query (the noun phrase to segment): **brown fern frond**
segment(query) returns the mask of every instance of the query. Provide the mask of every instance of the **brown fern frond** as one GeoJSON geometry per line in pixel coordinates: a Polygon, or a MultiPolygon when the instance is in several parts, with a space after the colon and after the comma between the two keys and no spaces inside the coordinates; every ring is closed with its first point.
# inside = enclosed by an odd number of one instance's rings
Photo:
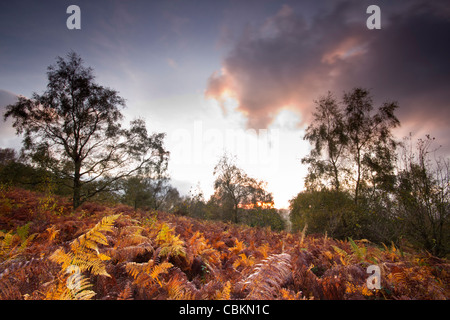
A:
{"type": "Polygon", "coordinates": [[[128,281],[125,286],[125,287],[119,294],[117,298],[117,300],[133,300],[133,292],[130,281],[128,281]]]}
{"type": "Polygon", "coordinates": [[[18,287],[8,279],[1,279],[0,284],[0,300],[18,300],[22,299],[22,295],[18,287]]]}
{"type": "MultiPolygon", "coordinates": [[[[109,248],[105,249],[105,253],[106,253],[116,262],[138,262],[137,259],[143,257],[148,253],[152,253],[154,249],[150,243],[140,243],[142,244],[128,246],[119,248],[109,248]]],[[[148,260],[149,258],[145,259],[148,260]]]]}
{"type": "Polygon", "coordinates": [[[291,275],[291,256],[285,252],[281,254],[274,254],[270,256],[257,265],[253,273],[244,280],[244,289],[250,290],[246,298],[252,300],[264,300],[277,298],[282,285],[288,280],[291,275]]]}
{"type": "Polygon", "coordinates": [[[172,300],[190,300],[194,299],[195,292],[191,290],[193,286],[189,285],[187,279],[183,278],[178,272],[166,283],[165,289],[166,288],[168,295],[167,299],[172,300]]]}

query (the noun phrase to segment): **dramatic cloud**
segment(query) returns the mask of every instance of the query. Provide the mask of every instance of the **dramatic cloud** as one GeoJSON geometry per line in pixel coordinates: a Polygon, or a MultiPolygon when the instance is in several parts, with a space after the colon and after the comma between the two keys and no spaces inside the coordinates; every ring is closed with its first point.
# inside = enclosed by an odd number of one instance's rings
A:
{"type": "Polygon", "coordinates": [[[382,30],[368,30],[365,24],[368,16],[365,12],[367,5],[358,1],[339,2],[330,10],[306,18],[289,6],[283,5],[278,12],[256,28],[248,28],[223,60],[222,70],[210,75],[205,96],[222,101],[226,98],[234,98],[237,103],[236,109],[248,117],[248,127],[265,128],[271,124],[279,112],[285,109],[294,110],[300,114],[301,125],[307,124],[314,106],[313,101],[330,90],[341,96],[342,91],[348,91],[357,86],[371,88],[376,104],[393,99],[401,104],[398,114],[403,125],[409,125],[412,130],[417,129],[425,114],[429,118],[428,129],[432,123],[443,144],[449,145],[448,119],[450,119],[450,43],[446,37],[450,32],[449,10],[440,2],[419,1],[406,3],[402,6],[382,5],[382,30]]]}

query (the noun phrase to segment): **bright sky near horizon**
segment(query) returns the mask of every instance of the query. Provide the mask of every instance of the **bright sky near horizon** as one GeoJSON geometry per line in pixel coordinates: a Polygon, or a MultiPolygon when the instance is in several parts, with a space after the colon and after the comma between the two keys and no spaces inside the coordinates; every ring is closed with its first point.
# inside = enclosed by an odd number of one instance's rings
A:
{"type": "MultiPolygon", "coordinates": [[[[309,144],[302,139],[314,108],[314,100],[332,90],[337,97],[356,86],[371,88],[376,106],[387,100],[399,101],[398,117],[402,125],[396,132],[399,139],[411,132],[419,139],[428,133],[436,137],[446,155],[450,154],[450,42],[450,9],[445,1],[412,0],[408,1],[314,0],[253,0],[185,1],[177,0],[133,1],[17,1],[0,2],[0,111],[18,95],[30,96],[34,92],[43,93],[46,85],[46,68],[71,50],[81,55],[86,65],[93,68],[98,84],[116,89],[128,103],[124,113],[128,121],[138,117],[144,118],[150,131],[167,133],[165,145],[171,153],[169,169],[173,184],[184,194],[198,184],[208,198],[213,191],[213,168],[224,151],[237,155],[237,164],[253,177],[267,181],[269,191],[273,193],[276,207],[283,208],[302,189],[306,169],[299,160],[309,152],[309,144]],[[373,3],[381,7],[381,30],[368,30],[366,8],[373,3]],[[81,30],[69,30],[66,26],[67,6],[77,4],[81,11],[81,30]]],[[[0,148],[10,147],[19,148],[21,139],[15,136],[10,121],[0,126],[0,148]]]]}

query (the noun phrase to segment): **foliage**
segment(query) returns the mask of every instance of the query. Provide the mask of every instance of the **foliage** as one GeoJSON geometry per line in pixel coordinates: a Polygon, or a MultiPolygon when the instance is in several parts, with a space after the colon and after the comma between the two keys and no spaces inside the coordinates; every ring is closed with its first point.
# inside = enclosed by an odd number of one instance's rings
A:
{"type": "Polygon", "coordinates": [[[322,191],[305,191],[298,194],[290,203],[292,227],[293,230],[302,230],[306,224],[310,233],[323,233],[327,232],[331,237],[340,238],[344,238],[348,236],[358,236],[358,225],[362,225],[361,217],[356,214],[356,207],[350,195],[341,191],[320,190],[322,191]]]}
{"type": "Polygon", "coordinates": [[[48,76],[47,90],[41,95],[34,93],[31,99],[20,96],[17,103],[8,106],[4,118],[13,117],[13,126],[18,134],[23,134],[23,152],[32,163],[58,177],[61,184],[72,191],[73,201],[73,208],[77,208],[80,204],[101,192],[111,190],[117,180],[139,173],[144,174],[154,171],[163,172],[167,166],[168,154],[163,147],[164,133],[148,135],[144,120],[138,119],[131,121],[129,129],[122,128],[123,115],[119,110],[125,106],[125,100],[119,96],[117,91],[101,86],[94,82],[93,70],[84,66],[81,58],[75,52],[70,52],[65,59],[59,57],[56,64],[48,67],[47,78],[48,76]]]}
{"type": "Polygon", "coordinates": [[[397,202],[396,211],[396,218],[403,224],[401,229],[411,242],[437,255],[444,255],[450,253],[450,159],[439,158],[435,155],[431,156],[437,151],[432,149],[434,139],[427,135],[425,139],[419,139],[415,151],[413,149],[411,137],[405,139],[402,150],[401,163],[395,194],[397,202]]]}
{"type": "Polygon", "coordinates": [[[394,113],[398,106],[397,102],[385,102],[378,109],[376,113],[373,112],[373,101],[368,90],[361,88],[356,88],[344,94],[340,102],[330,93],[316,102],[316,110],[313,115],[314,119],[307,129],[304,139],[309,141],[313,147],[309,155],[302,159],[302,163],[309,164],[309,171],[306,180],[306,187],[311,190],[319,190],[325,188],[330,188],[337,191],[344,190],[350,190],[356,204],[361,196],[375,187],[383,189],[389,188],[392,184],[392,180],[395,157],[395,148],[397,143],[393,138],[391,131],[400,124],[394,113]]]}
{"type": "Polygon", "coordinates": [[[109,300],[124,299],[450,299],[450,265],[447,260],[413,250],[406,244],[399,246],[393,244],[378,246],[368,241],[355,238],[340,240],[329,237],[306,235],[306,229],[301,233],[276,232],[266,228],[259,228],[216,221],[205,221],[158,211],[148,212],[121,205],[110,207],[92,204],[69,214],[70,200],[58,202],[58,206],[64,206],[63,214],[59,215],[38,209],[44,195],[20,189],[11,188],[2,191],[2,197],[10,203],[10,210],[0,214],[2,252],[6,253],[0,263],[0,299],[104,299],[109,300]],[[366,285],[366,268],[373,263],[381,268],[381,290],[369,290],[366,285]]]}
{"type": "Polygon", "coordinates": [[[266,183],[257,180],[248,176],[242,169],[238,168],[233,159],[231,159],[229,155],[225,154],[219,161],[214,170],[215,181],[214,186],[215,192],[213,196],[222,207],[229,207],[232,214],[231,220],[237,224],[239,221],[239,210],[241,206],[252,205],[256,205],[258,201],[265,203],[273,203],[273,196],[265,190],[266,183]]]}

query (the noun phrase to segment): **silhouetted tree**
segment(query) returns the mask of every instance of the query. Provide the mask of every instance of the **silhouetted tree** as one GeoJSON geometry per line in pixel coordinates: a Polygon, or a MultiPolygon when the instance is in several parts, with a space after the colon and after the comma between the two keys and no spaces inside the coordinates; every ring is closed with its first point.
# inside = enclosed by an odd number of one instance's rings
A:
{"type": "Polygon", "coordinates": [[[397,145],[392,135],[392,129],[398,126],[399,122],[394,113],[398,106],[395,102],[384,102],[375,114],[373,110],[373,102],[368,89],[356,88],[350,92],[344,93],[342,101],[338,102],[331,93],[317,101],[313,121],[307,129],[304,139],[309,141],[313,147],[309,155],[302,159],[302,163],[309,164],[309,171],[306,179],[307,187],[314,189],[331,186],[338,192],[344,183],[347,190],[352,189],[355,203],[358,203],[362,189],[377,184],[386,188],[388,183],[393,183],[392,179],[395,160],[395,149],[397,145]]]}
{"type": "Polygon", "coordinates": [[[114,90],[101,86],[94,82],[93,70],[83,66],[83,61],[76,53],[70,52],[65,59],[58,57],[56,65],[48,67],[48,82],[46,91],[41,95],[34,93],[31,99],[20,97],[18,102],[8,106],[5,115],[5,120],[11,116],[14,120],[13,125],[18,134],[23,134],[23,150],[33,161],[54,172],[73,192],[73,208],[77,208],[82,202],[100,192],[108,191],[118,179],[138,174],[144,174],[164,167],[168,159],[168,154],[163,146],[164,133],[148,135],[144,120],[138,119],[131,122],[129,129],[123,128],[121,122],[123,118],[120,108],[125,107],[125,100],[114,90]]]}
{"type": "Polygon", "coordinates": [[[354,200],[356,204],[358,202],[362,187],[372,182],[382,181],[386,182],[387,177],[392,176],[392,172],[394,168],[396,142],[393,138],[391,130],[400,125],[400,122],[394,114],[399,105],[395,102],[385,102],[378,108],[378,112],[373,115],[373,101],[368,90],[360,88],[356,88],[352,91],[344,94],[343,101],[345,108],[345,133],[348,139],[347,144],[347,150],[353,165],[356,166],[356,176],[354,190],[354,200]],[[372,175],[378,175],[378,180],[371,180],[372,175]]]}
{"type": "Polygon", "coordinates": [[[266,191],[264,182],[262,182],[248,176],[242,169],[238,168],[232,159],[228,155],[224,155],[215,167],[214,172],[216,179],[214,183],[215,192],[213,196],[214,197],[225,206],[231,204],[233,220],[236,224],[238,221],[238,211],[240,205],[244,205],[255,204],[259,201],[264,202],[273,202],[272,194],[266,191]]]}
{"type": "Polygon", "coordinates": [[[345,163],[345,152],[348,140],[345,130],[344,115],[335,98],[329,92],[327,96],[321,98],[316,102],[316,109],[313,115],[313,119],[306,131],[304,139],[309,140],[313,147],[309,155],[302,159],[302,164],[309,164],[309,174],[306,181],[311,187],[319,182],[323,182],[322,185],[329,185],[328,180],[331,180],[331,184],[336,191],[340,191],[343,171],[346,172],[345,163]]]}

